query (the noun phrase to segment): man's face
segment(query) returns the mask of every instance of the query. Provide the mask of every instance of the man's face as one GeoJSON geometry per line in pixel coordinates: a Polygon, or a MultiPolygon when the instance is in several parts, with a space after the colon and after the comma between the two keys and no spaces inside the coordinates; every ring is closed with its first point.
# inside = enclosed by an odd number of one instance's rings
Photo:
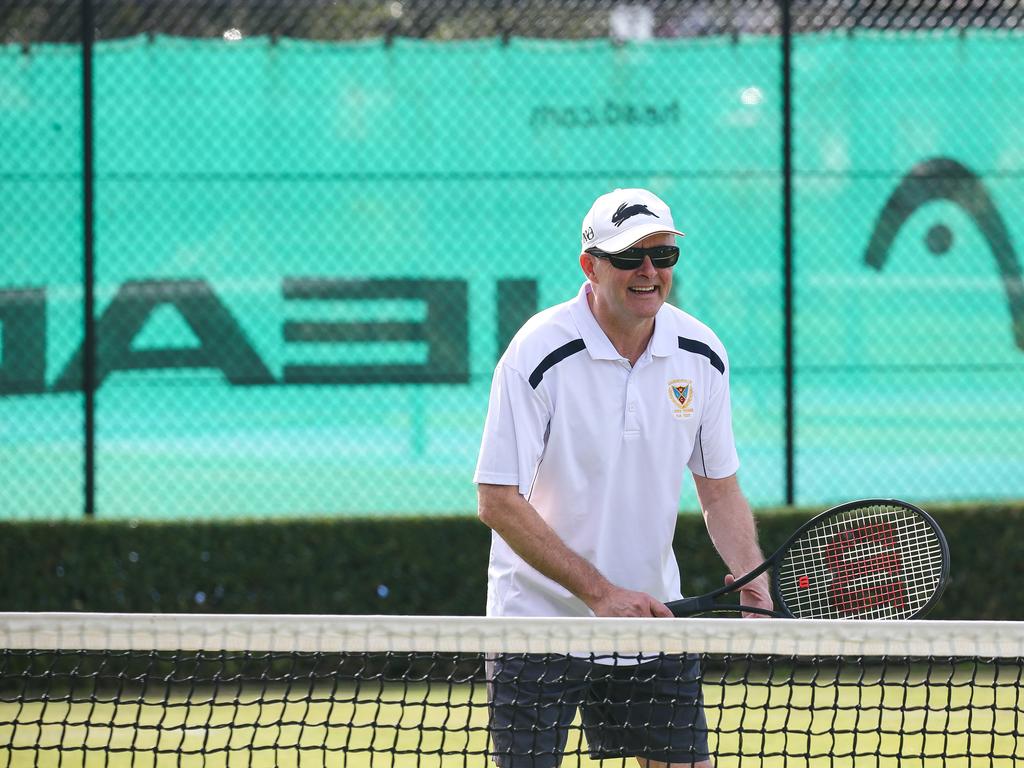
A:
{"type": "MultiPolygon", "coordinates": [[[[594,287],[595,311],[618,325],[632,325],[654,317],[668,296],[671,288],[674,267],[656,269],[647,256],[641,266],[631,270],[621,270],[614,267],[609,260],[584,253],[581,257],[581,266],[594,287]]],[[[675,236],[669,233],[661,233],[648,236],[635,244],[643,248],[676,244],[675,236]]]]}

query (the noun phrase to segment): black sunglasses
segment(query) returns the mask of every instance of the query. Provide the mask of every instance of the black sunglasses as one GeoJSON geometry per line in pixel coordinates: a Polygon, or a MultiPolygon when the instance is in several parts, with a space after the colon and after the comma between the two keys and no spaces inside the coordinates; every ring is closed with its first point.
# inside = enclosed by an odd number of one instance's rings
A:
{"type": "Polygon", "coordinates": [[[596,248],[589,248],[586,252],[597,258],[607,259],[616,269],[629,270],[640,268],[644,262],[644,257],[650,257],[653,266],[660,269],[674,266],[677,262],[679,255],[679,247],[674,245],[666,245],[643,248],[635,246],[615,254],[607,253],[596,248]]]}

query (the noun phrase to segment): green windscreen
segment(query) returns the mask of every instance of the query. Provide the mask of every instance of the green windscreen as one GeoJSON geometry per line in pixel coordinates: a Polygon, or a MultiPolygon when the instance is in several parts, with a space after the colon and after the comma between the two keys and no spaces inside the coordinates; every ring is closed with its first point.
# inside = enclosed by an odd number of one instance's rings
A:
{"type": "MultiPolygon", "coordinates": [[[[533,311],[572,298],[583,279],[577,262],[580,221],[596,196],[617,186],[647,186],[668,202],[684,232],[673,300],[716,330],[729,350],[741,483],[754,505],[780,504],[785,498],[785,351],[781,56],[778,38],[711,38],[614,45],[607,41],[323,42],[255,39],[229,42],[156,37],[101,43],[95,55],[96,509],[100,517],[185,517],[472,512],[476,502],[472,478],[493,367],[512,333],[533,311]]],[[[1024,48],[1019,34],[802,36],[794,42],[794,422],[797,502],[818,505],[863,495],[919,499],[1024,497],[1024,319],[1016,245],[1022,240],[1024,48]]],[[[75,517],[82,509],[82,110],[77,46],[0,47],[0,184],[0,450],[8,518],[75,517]]],[[[696,505],[687,482],[681,507],[696,505]]]]}

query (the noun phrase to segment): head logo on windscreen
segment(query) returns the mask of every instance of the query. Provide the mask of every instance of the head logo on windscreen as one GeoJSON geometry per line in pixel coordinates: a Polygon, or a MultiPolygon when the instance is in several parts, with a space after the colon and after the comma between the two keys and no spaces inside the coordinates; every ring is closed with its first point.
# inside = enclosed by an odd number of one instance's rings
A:
{"type": "MultiPolygon", "coordinates": [[[[867,264],[878,270],[884,268],[892,244],[903,225],[918,208],[932,201],[945,200],[958,205],[974,222],[990,247],[1003,283],[1011,319],[1011,326],[1016,345],[1024,351],[1024,285],[1020,266],[1004,221],[979,176],[954,159],[939,157],[916,164],[903,178],[886,203],[876,223],[864,257],[867,264]]],[[[952,230],[944,224],[936,224],[925,235],[925,245],[933,255],[942,256],[952,247],[954,238],[952,230]]]]}

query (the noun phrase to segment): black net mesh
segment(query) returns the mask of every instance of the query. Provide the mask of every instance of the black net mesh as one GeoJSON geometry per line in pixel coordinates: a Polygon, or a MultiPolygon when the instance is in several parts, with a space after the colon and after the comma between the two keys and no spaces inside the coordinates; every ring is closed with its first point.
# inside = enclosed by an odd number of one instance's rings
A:
{"type": "Polygon", "coordinates": [[[632,756],[691,762],[713,755],[718,766],[881,766],[896,762],[944,766],[1009,765],[1024,758],[1020,731],[1022,659],[868,657],[856,658],[702,654],[681,660],[671,656],[573,658],[561,656],[412,653],[340,654],[189,652],[7,652],[0,655],[0,764],[7,766],[94,765],[271,765],[548,766],[591,765],[593,760],[619,758],[611,765],[632,765],[632,756]]]}

